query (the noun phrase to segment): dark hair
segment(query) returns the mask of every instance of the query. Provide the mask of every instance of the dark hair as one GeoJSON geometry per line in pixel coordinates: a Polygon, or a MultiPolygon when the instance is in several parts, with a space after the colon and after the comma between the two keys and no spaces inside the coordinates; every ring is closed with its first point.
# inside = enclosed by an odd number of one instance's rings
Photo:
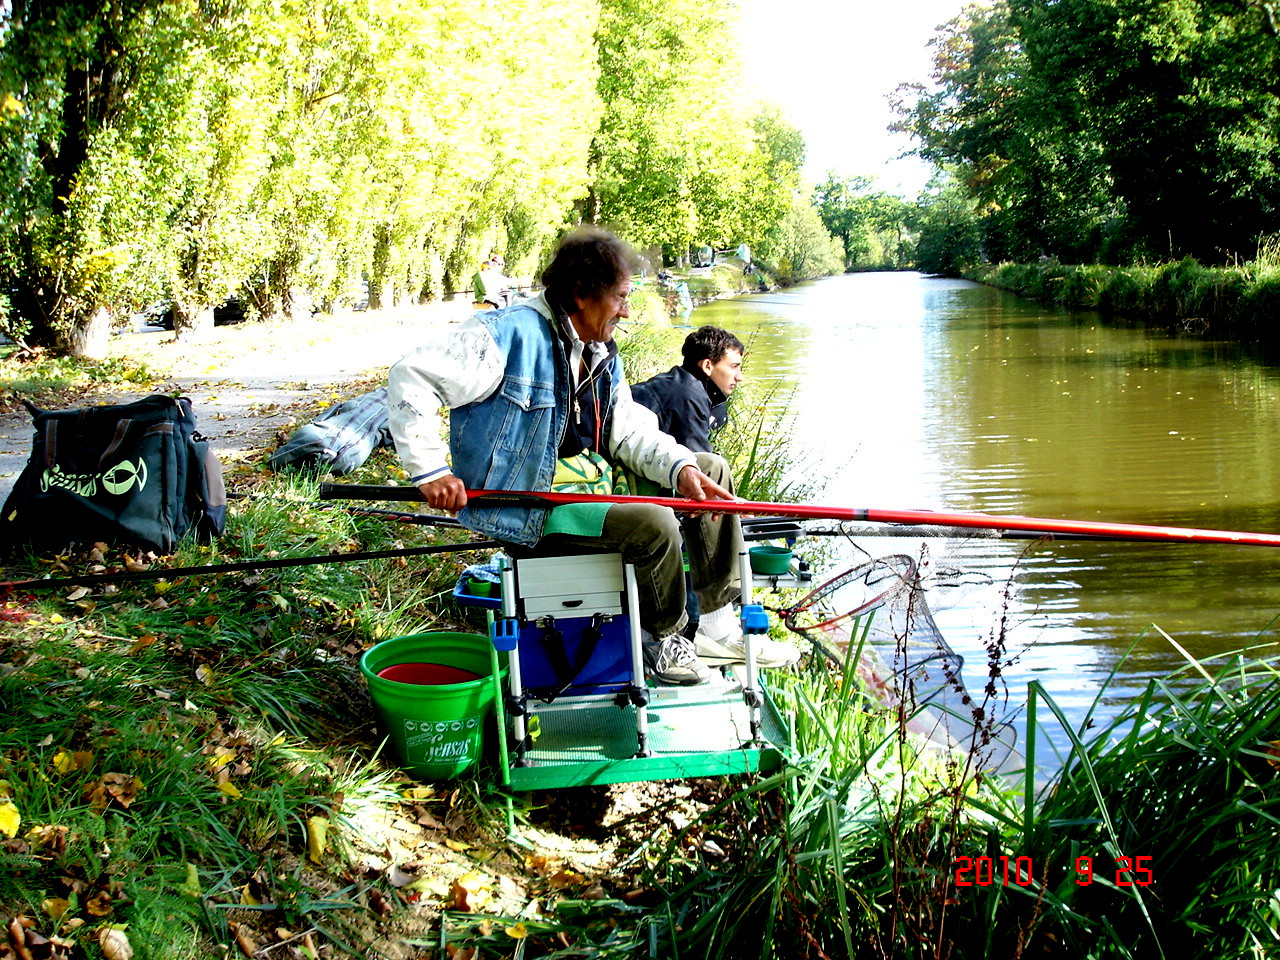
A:
{"type": "Polygon", "coordinates": [[[718,327],[707,325],[700,328],[687,336],[682,346],[683,364],[686,369],[696,369],[701,360],[708,359],[714,364],[722,358],[727,350],[735,350],[740,354],[744,352],[744,345],[735,335],[718,327]]]}
{"type": "Polygon", "coordinates": [[[576,228],[563,236],[551,262],[544,270],[541,277],[549,301],[568,311],[576,309],[578,297],[584,300],[599,299],[636,271],[636,256],[627,243],[611,233],[597,227],[584,225],[576,228]]]}

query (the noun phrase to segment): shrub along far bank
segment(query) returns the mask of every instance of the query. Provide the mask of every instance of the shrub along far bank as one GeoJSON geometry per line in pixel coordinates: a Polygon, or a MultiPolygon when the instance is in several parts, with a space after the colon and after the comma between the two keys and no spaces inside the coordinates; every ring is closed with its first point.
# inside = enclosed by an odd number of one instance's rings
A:
{"type": "Polygon", "coordinates": [[[1200,333],[1212,333],[1246,339],[1270,340],[1275,319],[1280,313],[1280,259],[1270,254],[1251,262],[1225,267],[1207,267],[1190,258],[1158,265],[1110,266],[1093,264],[1073,265],[1050,259],[1024,264],[1006,263],[977,265],[962,271],[967,278],[1016,293],[1021,296],[1073,308],[1096,310],[1107,317],[1123,318],[1200,333]]]}

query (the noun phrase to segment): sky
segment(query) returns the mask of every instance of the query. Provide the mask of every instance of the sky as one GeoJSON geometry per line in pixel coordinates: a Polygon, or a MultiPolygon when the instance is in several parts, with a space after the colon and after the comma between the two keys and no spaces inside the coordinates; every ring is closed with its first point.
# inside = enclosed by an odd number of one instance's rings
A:
{"type": "Polygon", "coordinates": [[[812,182],[823,180],[830,169],[842,176],[874,176],[878,188],[913,198],[928,179],[929,168],[917,159],[893,160],[912,145],[908,137],[888,134],[886,127],[896,118],[886,98],[901,82],[928,82],[932,55],[928,44],[937,26],[960,13],[964,0],[741,0],[739,31],[747,81],[759,96],[778,105],[804,136],[807,147],[805,173],[812,182]]]}

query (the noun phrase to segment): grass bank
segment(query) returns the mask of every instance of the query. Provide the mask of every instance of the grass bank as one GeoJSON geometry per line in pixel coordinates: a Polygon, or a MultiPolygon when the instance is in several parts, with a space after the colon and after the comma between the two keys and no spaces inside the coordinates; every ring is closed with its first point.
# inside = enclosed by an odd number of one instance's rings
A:
{"type": "Polygon", "coordinates": [[[1280,336],[1276,319],[1280,314],[1280,250],[1263,251],[1255,261],[1228,267],[1206,267],[1190,259],[1165,264],[1122,267],[1062,264],[1052,260],[1026,264],[983,264],[966,271],[966,277],[1034,299],[1078,309],[1096,310],[1105,315],[1194,332],[1267,341],[1280,336]]]}
{"type": "MultiPolygon", "coordinates": [[[[361,652],[384,637],[435,629],[479,629],[446,596],[460,567],[476,557],[463,553],[424,560],[403,558],[40,590],[12,587],[0,603],[0,952],[4,960],[250,957],[470,960],[481,957],[1043,958],[1268,957],[1280,949],[1280,785],[1280,658],[1242,655],[1187,669],[1197,684],[1155,683],[1103,730],[1086,721],[1054,740],[1073,744],[1048,781],[983,776],[982,751],[954,756],[923,749],[903,733],[910,716],[886,709],[852,670],[813,656],[797,671],[774,678],[778,702],[795,720],[789,766],[772,778],[562,791],[517,798],[518,837],[506,837],[491,769],[451,783],[414,783],[385,756],[356,667],[361,652]]],[[[187,546],[165,561],[103,548],[10,564],[6,575],[40,577],[449,544],[461,533],[349,512],[317,501],[313,482],[242,472],[227,534],[213,547],[187,546]]],[[[737,472],[759,477],[759,499],[785,499],[779,437],[764,404],[735,409],[737,472]]],[[[668,364],[682,332],[666,328],[629,334],[627,370],[639,377],[668,364]]],[[[404,482],[395,460],[380,453],[351,481],[404,482]]],[[[1029,727],[1066,722],[1054,703],[1034,686],[1029,727]]]]}
{"type": "MultiPolygon", "coordinates": [[[[297,940],[285,956],[361,955],[361,945],[413,937],[412,929],[380,930],[379,886],[395,896],[384,875],[395,815],[406,816],[405,779],[380,763],[377,737],[354,663],[361,651],[380,638],[450,622],[441,594],[451,585],[457,559],[425,564],[391,560],[43,589],[11,588],[0,612],[0,698],[6,706],[0,736],[0,836],[4,837],[0,892],[11,956],[112,956],[113,937],[141,958],[216,957],[219,943],[247,952],[297,940]],[[337,955],[323,945],[349,945],[337,955]]],[[[396,527],[318,504],[310,483],[261,479],[233,507],[227,533],[215,547],[186,546],[165,560],[97,548],[8,566],[8,576],[52,577],[351,552],[439,542],[454,534],[396,527]]]]}

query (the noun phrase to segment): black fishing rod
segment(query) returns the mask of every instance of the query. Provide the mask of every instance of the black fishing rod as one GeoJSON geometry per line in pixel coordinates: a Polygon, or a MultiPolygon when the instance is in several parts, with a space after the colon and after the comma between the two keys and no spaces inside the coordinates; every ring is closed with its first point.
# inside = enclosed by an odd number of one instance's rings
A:
{"type": "Polygon", "coordinates": [[[375,560],[471,551],[502,547],[496,540],[483,540],[457,544],[443,544],[419,547],[399,548],[391,550],[327,554],[293,558],[274,558],[185,567],[160,568],[141,571],[123,571],[49,578],[36,578],[21,580],[0,581],[0,591],[52,589],[65,586],[134,581],[169,580],[201,575],[375,560]]]}

